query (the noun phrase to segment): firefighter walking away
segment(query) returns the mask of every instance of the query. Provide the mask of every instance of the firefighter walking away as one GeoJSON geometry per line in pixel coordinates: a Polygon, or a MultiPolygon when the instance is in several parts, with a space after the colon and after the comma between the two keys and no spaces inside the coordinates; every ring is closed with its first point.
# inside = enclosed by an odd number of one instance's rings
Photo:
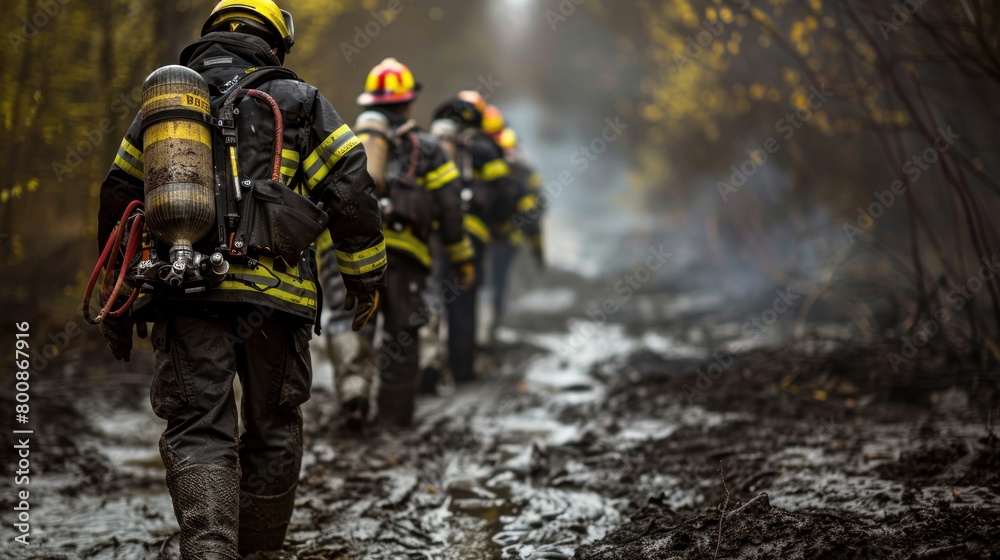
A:
{"type": "Polygon", "coordinates": [[[159,70],[146,81],[142,110],[127,132],[102,188],[98,230],[106,279],[101,290],[103,310],[97,319],[115,358],[129,360],[133,333],[151,322],[155,369],[151,389],[153,411],[168,422],[159,444],[168,488],[180,530],[180,552],[185,560],[223,560],[281,548],[294,504],[302,454],[302,404],[308,399],[312,377],[309,343],[321,304],[313,242],[324,229],[336,245],[335,261],[346,290],[345,303],[354,310],[353,329],[360,330],[375,314],[385,280],[387,261],[378,203],[361,141],[319,91],[282,66],[295,41],[292,16],[269,0],[223,0],[212,11],[202,29],[202,37],[182,51],[180,65],[159,70]],[[237,374],[243,388],[242,403],[235,400],[233,384],[237,374]],[[125,245],[127,259],[115,266],[118,243],[125,245]],[[242,411],[243,431],[238,433],[237,406],[242,411]]]}
{"type": "MultiPolygon", "coordinates": [[[[341,408],[349,427],[361,427],[367,418],[373,380],[377,374],[377,418],[382,427],[407,427],[412,423],[420,382],[420,330],[428,321],[428,309],[422,298],[432,266],[432,252],[429,246],[432,231],[436,228],[444,243],[444,258],[456,281],[448,287],[457,292],[468,291],[475,283],[474,251],[463,225],[460,178],[459,170],[440,144],[420,129],[411,117],[411,110],[420,88],[409,68],[395,59],[387,58],[370,72],[357,103],[365,109],[359,116],[354,128],[369,154],[368,168],[375,181],[383,217],[383,226],[390,263],[383,303],[380,309],[381,343],[375,346],[376,328],[372,324],[359,336],[351,335],[331,337],[330,345],[341,408]],[[358,349],[349,360],[345,346],[358,349]]],[[[322,270],[332,270],[335,250],[321,242],[322,270]]],[[[339,277],[330,274],[328,293],[340,293],[339,277]]],[[[336,308],[338,302],[332,298],[331,306],[336,308]]]]}

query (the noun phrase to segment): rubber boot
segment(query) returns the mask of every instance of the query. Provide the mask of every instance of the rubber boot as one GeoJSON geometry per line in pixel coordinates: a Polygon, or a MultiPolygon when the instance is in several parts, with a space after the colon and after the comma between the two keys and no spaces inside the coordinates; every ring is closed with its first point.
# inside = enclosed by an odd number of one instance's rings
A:
{"type": "Polygon", "coordinates": [[[260,496],[241,491],[240,496],[239,525],[239,553],[244,556],[257,552],[276,551],[282,549],[294,506],[297,484],[285,492],[275,496],[260,496]]]}
{"type": "Polygon", "coordinates": [[[160,446],[161,454],[166,470],[166,483],[173,502],[174,510],[180,529],[180,551],[182,560],[238,560],[237,543],[240,475],[237,468],[206,464],[181,465],[181,461],[161,437],[160,446]]]}

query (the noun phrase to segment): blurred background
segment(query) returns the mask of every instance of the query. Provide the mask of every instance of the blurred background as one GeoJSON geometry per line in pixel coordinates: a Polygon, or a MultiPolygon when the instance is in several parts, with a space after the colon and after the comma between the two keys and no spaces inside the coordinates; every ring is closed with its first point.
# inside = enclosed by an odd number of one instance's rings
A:
{"type": "MultiPolygon", "coordinates": [[[[369,69],[387,55],[409,64],[425,87],[415,113],[426,124],[433,106],[460,89],[477,89],[503,110],[547,180],[547,252],[552,267],[586,278],[607,277],[641,264],[648,248],[662,245],[674,256],[646,289],[667,284],[724,296],[749,297],[775,285],[790,286],[816,301],[800,309],[800,327],[832,305],[838,318],[864,332],[911,325],[933,308],[940,291],[962,283],[995,248],[997,95],[996,8],[984,0],[926,4],[917,0],[874,8],[863,2],[819,0],[671,0],[618,3],[599,0],[400,0],[285,1],[296,17],[298,41],[286,64],[322,90],[349,123],[359,111],[353,102],[369,69]],[[956,144],[931,162],[913,167],[939,135],[938,129],[955,131],[956,144]]],[[[77,302],[94,257],[99,186],[138,104],[139,87],[150,70],[175,61],[180,49],[195,37],[213,1],[11,0],[3,14],[5,62],[0,69],[4,134],[0,138],[4,172],[0,176],[0,256],[5,268],[0,295],[8,313],[56,325],[79,317],[77,302]]],[[[991,340],[999,309],[997,285],[990,281],[966,318],[966,331],[991,340]]]]}

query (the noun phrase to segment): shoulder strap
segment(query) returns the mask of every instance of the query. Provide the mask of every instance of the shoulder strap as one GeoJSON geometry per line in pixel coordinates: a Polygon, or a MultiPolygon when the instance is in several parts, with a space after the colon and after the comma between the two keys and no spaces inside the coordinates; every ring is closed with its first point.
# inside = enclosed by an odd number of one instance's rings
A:
{"type": "Polygon", "coordinates": [[[230,246],[233,242],[233,236],[240,222],[239,203],[242,198],[243,185],[240,178],[236,173],[238,140],[237,136],[235,107],[242,99],[248,89],[275,79],[298,80],[297,74],[283,67],[267,67],[249,68],[223,91],[213,97],[211,104],[215,131],[213,145],[216,177],[217,223],[220,246],[227,246],[231,252],[244,252],[247,248],[230,246]]]}
{"type": "Polygon", "coordinates": [[[419,138],[415,132],[410,131],[406,135],[409,139],[411,143],[410,166],[407,175],[410,179],[416,179],[418,171],[420,151],[420,142],[419,138]]]}

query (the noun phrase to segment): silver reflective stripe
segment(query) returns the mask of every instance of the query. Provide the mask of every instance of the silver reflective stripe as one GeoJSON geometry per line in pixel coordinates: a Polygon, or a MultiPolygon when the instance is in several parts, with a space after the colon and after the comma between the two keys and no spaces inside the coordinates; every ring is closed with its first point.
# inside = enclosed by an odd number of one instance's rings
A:
{"type": "Polygon", "coordinates": [[[232,64],[234,59],[231,57],[215,57],[203,60],[203,66],[207,67],[226,64],[232,64]]]}

